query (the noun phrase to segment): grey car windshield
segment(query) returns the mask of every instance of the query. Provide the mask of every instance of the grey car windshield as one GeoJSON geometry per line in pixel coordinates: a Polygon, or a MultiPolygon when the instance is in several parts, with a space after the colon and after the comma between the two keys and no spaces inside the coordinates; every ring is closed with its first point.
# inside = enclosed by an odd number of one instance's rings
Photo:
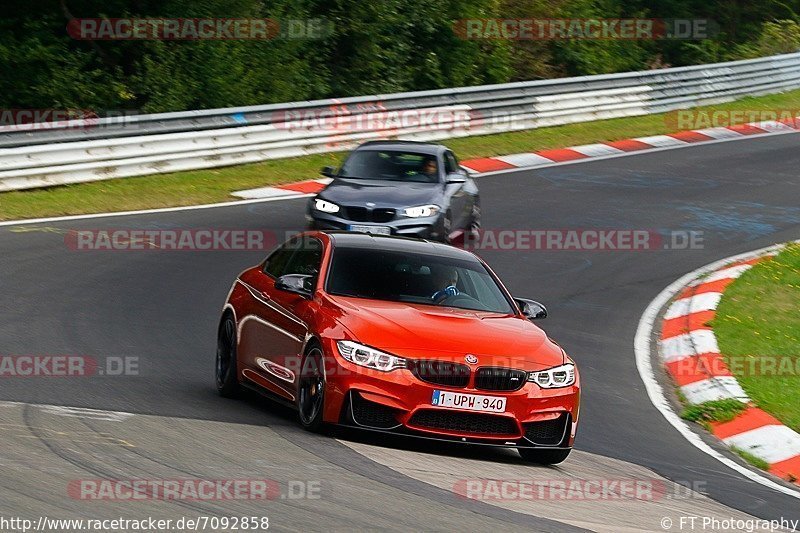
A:
{"type": "Polygon", "coordinates": [[[340,170],[339,177],[350,178],[413,182],[430,183],[435,183],[439,181],[439,169],[436,155],[392,150],[357,150],[350,155],[340,170]]]}
{"type": "Polygon", "coordinates": [[[439,306],[506,314],[513,313],[511,305],[494,279],[480,262],[474,259],[447,257],[402,251],[375,250],[343,247],[336,247],[333,253],[326,288],[327,292],[334,295],[439,306]]]}

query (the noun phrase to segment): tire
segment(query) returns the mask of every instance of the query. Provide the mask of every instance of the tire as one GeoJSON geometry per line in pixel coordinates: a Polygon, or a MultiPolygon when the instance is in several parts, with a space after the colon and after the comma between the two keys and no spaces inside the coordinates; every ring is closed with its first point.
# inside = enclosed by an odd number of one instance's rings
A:
{"type": "Polygon", "coordinates": [[[472,211],[472,215],[468,231],[471,233],[476,233],[479,231],[481,224],[481,216],[480,203],[477,199],[472,211]]]}
{"type": "Polygon", "coordinates": [[[553,465],[558,464],[566,460],[572,449],[543,449],[519,448],[518,451],[523,459],[524,460],[531,463],[543,465],[553,465]]]}
{"type": "Polygon", "coordinates": [[[215,379],[217,390],[220,396],[228,398],[233,398],[237,396],[240,391],[240,386],[238,380],[238,369],[236,353],[236,326],[232,315],[226,314],[221,321],[218,331],[218,337],[215,370],[215,379]]]}
{"type": "Polygon", "coordinates": [[[297,400],[298,418],[304,429],[314,433],[322,432],[324,428],[323,417],[325,402],[325,389],[324,360],[321,348],[315,343],[308,348],[302,363],[299,381],[297,400]]]}
{"type": "Polygon", "coordinates": [[[446,244],[450,244],[451,242],[450,235],[452,231],[452,214],[449,209],[446,213],[442,223],[442,234],[441,241],[446,244]]]}

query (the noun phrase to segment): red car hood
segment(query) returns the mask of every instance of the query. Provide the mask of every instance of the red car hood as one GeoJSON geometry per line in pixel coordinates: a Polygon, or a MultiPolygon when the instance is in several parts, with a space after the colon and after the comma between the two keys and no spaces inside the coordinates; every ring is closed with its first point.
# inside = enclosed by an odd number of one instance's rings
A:
{"type": "Polygon", "coordinates": [[[516,316],[451,308],[335,296],[330,296],[334,318],[353,335],[355,341],[408,358],[435,358],[463,362],[466,354],[478,356],[480,366],[499,366],[520,368],[526,370],[540,370],[564,363],[563,351],[539,328],[527,320],[516,316]]]}

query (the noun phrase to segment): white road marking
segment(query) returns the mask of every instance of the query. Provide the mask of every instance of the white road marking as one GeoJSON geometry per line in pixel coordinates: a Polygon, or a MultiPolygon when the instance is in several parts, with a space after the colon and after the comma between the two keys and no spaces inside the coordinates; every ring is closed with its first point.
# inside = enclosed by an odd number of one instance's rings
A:
{"type": "Polygon", "coordinates": [[[296,199],[313,196],[313,194],[299,194],[288,197],[277,197],[271,198],[242,200],[209,204],[138,210],[101,213],[63,216],[26,219],[11,221],[0,221],[0,226],[24,225],[53,222],[90,219],[162,213],[187,211],[239,206],[244,205],[263,203],[288,199],[296,199]]]}

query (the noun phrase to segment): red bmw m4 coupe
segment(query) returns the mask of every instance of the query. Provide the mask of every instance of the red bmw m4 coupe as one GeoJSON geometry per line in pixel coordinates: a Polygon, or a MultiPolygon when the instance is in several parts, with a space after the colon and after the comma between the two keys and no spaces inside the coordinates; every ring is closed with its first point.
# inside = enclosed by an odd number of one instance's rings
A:
{"type": "Polygon", "coordinates": [[[339,424],[377,431],[477,444],[517,448],[524,459],[541,464],[556,464],[567,458],[574,442],[579,417],[580,387],[577,366],[564,351],[531,321],[546,317],[545,307],[532,300],[513,298],[488,266],[473,253],[443,244],[406,238],[350,233],[312,231],[296,236],[272,252],[264,262],[241,273],[232,286],[219,324],[215,382],[221,395],[234,397],[241,387],[248,387],[297,408],[301,425],[316,432],[327,424],[339,424]]]}

